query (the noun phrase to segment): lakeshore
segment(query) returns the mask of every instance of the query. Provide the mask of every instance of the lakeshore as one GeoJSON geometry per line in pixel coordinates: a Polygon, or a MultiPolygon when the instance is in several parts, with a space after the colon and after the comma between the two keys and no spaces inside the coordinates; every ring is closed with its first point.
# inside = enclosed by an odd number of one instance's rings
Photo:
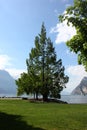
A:
{"type": "MultiPolygon", "coordinates": [[[[58,101],[62,103],[63,101],[63,103],[74,104],[87,104],[87,95],[83,96],[85,95],[62,95],[60,100],[59,98],[58,101]]],[[[26,96],[22,97],[24,96],[20,97],[14,96],[6,95],[8,96],[0,96],[0,99],[4,100],[3,99],[17,100],[23,100],[24,98],[24,100],[28,99],[29,100],[34,98],[30,96],[31,97],[26,96]]],[[[40,98],[40,100],[41,100],[41,99],[40,98]]],[[[51,99],[51,101],[52,101],[52,100],[51,99]]]]}

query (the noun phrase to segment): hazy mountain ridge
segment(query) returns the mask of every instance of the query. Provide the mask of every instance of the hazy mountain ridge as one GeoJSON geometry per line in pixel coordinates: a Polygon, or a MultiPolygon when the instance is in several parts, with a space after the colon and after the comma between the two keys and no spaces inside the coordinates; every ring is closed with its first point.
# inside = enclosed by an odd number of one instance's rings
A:
{"type": "MultiPolygon", "coordinates": [[[[17,91],[17,87],[15,83],[15,79],[6,71],[4,70],[0,70],[0,95],[5,95],[3,96],[8,95],[15,95],[16,97],[17,91]]],[[[83,95],[81,94],[86,95],[87,95],[87,77],[84,77],[81,81],[79,85],[70,93],[73,95],[83,95]]]]}
{"type": "Polygon", "coordinates": [[[84,77],[81,81],[79,85],[73,90],[71,94],[74,95],[86,95],[87,93],[87,77],[84,77]]]}
{"type": "Polygon", "coordinates": [[[16,93],[17,89],[16,91],[17,85],[16,87],[15,81],[11,75],[6,71],[4,70],[0,70],[0,94],[7,95],[5,94],[11,95],[9,94],[14,95],[16,95],[17,91],[16,93]]]}

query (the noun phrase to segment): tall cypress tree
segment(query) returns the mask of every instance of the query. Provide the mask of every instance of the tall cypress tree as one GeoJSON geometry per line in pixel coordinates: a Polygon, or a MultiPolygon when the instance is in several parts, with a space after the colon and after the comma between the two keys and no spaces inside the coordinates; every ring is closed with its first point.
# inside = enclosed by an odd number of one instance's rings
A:
{"type": "MultiPolygon", "coordinates": [[[[38,94],[42,95],[44,101],[47,101],[48,97],[60,98],[60,93],[63,89],[64,88],[66,83],[67,83],[69,78],[64,73],[64,69],[65,71],[63,64],[62,66],[62,61],[61,59],[57,60],[57,56],[55,50],[54,46],[53,48],[53,43],[52,43],[50,38],[47,38],[46,34],[46,30],[43,22],[41,29],[41,31],[39,35],[35,37],[35,47],[31,49],[31,51],[29,55],[29,59],[28,57],[26,61],[27,66],[27,70],[29,78],[30,83],[29,83],[32,89],[31,89],[33,94],[36,95],[37,100],[38,98],[38,94]]],[[[23,90],[23,87],[22,88],[23,90]]]]}
{"type": "Polygon", "coordinates": [[[62,65],[62,61],[61,59],[57,61],[57,57],[56,54],[54,46],[53,48],[53,43],[52,43],[50,38],[47,38],[46,34],[46,30],[44,24],[42,24],[41,31],[39,35],[40,36],[36,36],[35,41],[35,46],[31,51],[30,55],[34,55],[32,57],[32,59],[29,55],[29,59],[27,59],[27,66],[28,70],[31,70],[29,65],[28,64],[32,64],[31,65],[35,71],[36,69],[37,71],[33,73],[36,74],[38,77],[38,81],[37,81],[39,85],[38,93],[39,93],[43,96],[43,100],[47,100],[48,98],[48,96],[55,97],[60,97],[60,93],[63,89],[65,86],[65,85],[68,81],[68,76],[65,75],[64,72],[65,69],[64,68],[62,65]],[[30,59],[32,63],[33,61],[33,64],[30,63],[30,59]]]}

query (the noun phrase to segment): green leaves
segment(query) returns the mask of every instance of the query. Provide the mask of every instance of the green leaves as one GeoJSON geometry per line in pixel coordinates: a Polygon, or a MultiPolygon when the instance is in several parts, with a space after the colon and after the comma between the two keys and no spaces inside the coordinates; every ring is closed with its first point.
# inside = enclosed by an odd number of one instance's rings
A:
{"type": "Polygon", "coordinates": [[[27,93],[27,94],[31,93],[31,80],[28,74],[26,73],[22,73],[20,78],[17,80],[16,79],[16,84],[18,87],[18,91],[17,95],[23,95],[21,94],[27,93]]]}
{"type": "Polygon", "coordinates": [[[54,48],[50,38],[47,38],[46,34],[46,30],[44,24],[42,24],[41,31],[41,33],[37,36],[35,38],[35,47],[31,49],[29,56],[26,61],[27,69],[27,73],[25,73],[21,74],[21,76],[16,82],[16,83],[18,86],[18,93],[19,95],[24,93],[28,94],[32,93],[38,100],[38,96],[39,94],[43,96],[43,100],[47,100],[50,96],[55,98],[59,98],[60,96],[60,92],[65,88],[65,84],[67,83],[69,78],[64,73],[65,69],[63,65],[62,66],[62,61],[61,59],[57,60],[57,56],[54,48]]]}
{"type": "Polygon", "coordinates": [[[72,51],[78,54],[78,62],[79,64],[83,64],[85,67],[87,71],[87,61],[86,63],[87,59],[87,0],[74,0],[74,5],[69,7],[68,7],[63,15],[60,15],[59,20],[60,18],[60,22],[62,22],[66,20],[68,21],[68,26],[70,22],[71,24],[72,22],[72,24],[76,29],[77,33],[73,38],[66,42],[66,44],[70,49],[72,51]]]}

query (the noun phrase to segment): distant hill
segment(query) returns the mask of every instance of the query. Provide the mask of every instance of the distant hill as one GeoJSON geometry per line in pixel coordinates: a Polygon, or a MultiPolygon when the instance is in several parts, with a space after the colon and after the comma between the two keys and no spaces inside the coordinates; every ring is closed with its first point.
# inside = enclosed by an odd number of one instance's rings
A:
{"type": "Polygon", "coordinates": [[[81,81],[79,85],[73,90],[71,94],[74,95],[86,95],[87,93],[87,77],[84,77],[81,81]]]}
{"type": "Polygon", "coordinates": [[[16,95],[17,92],[16,91],[17,85],[16,87],[15,81],[11,75],[6,71],[4,70],[0,70],[0,95],[5,95],[3,96],[8,95],[16,95]]]}

